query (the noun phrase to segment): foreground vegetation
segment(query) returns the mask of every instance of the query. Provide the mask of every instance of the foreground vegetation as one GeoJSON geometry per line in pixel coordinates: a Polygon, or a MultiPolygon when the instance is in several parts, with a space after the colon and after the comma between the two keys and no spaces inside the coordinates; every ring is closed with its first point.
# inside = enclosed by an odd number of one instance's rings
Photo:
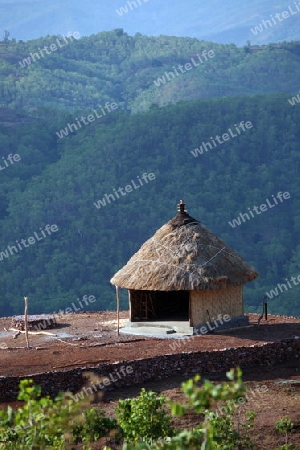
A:
{"type": "MultiPolygon", "coordinates": [[[[83,402],[79,403],[74,402],[70,394],[60,394],[54,399],[47,397],[41,397],[41,389],[29,380],[21,381],[18,399],[25,403],[15,411],[10,407],[0,411],[0,450],[52,449],[61,450],[72,448],[81,442],[86,450],[91,448],[92,443],[103,437],[107,437],[108,445],[125,450],[179,450],[238,450],[255,449],[248,433],[254,425],[255,413],[250,411],[236,423],[233,418],[235,410],[242,404],[246,402],[245,395],[246,390],[241,377],[241,372],[238,368],[227,373],[228,381],[216,385],[206,380],[199,386],[200,377],[196,376],[182,384],[182,390],[186,398],[185,404],[171,402],[162,395],[143,389],[138,398],[120,400],[116,411],[117,419],[108,418],[100,408],[89,408],[82,411],[88,405],[83,402]],[[181,416],[193,410],[199,417],[199,424],[191,430],[176,429],[172,424],[172,416],[181,416]],[[220,408],[216,409],[216,405],[224,405],[220,408]]],[[[285,434],[285,444],[275,450],[296,450],[289,442],[289,433],[293,430],[294,425],[288,417],[284,417],[275,424],[277,432],[285,434]]]]}

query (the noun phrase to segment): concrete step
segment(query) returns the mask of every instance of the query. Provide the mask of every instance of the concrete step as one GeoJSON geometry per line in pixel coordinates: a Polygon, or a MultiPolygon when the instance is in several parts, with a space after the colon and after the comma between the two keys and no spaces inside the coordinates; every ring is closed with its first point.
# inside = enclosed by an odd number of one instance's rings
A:
{"type": "Polygon", "coordinates": [[[193,335],[193,327],[190,327],[188,322],[184,321],[153,321],[131,322],[129,321],[125,323],[124,327],[120,329],[120,333],[130,334],[150,336],[150,337],[155,336],[170,337],[189,336],[193,335]]]}

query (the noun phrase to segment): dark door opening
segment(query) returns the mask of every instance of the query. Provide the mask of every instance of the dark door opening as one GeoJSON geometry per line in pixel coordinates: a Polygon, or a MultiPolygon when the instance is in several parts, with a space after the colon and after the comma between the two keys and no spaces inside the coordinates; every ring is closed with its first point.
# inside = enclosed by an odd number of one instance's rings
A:
{"type": "Polygon", "coordinates": [[[131,321],[150,320],[166,320],[189,321],[189,291],[131,291],[131,321]]]}

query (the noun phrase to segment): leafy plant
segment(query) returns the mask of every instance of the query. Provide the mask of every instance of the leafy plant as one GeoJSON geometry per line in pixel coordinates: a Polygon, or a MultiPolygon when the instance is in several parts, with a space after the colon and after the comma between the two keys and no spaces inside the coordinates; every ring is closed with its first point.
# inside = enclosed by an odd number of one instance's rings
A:
{"type": "Polygon", "coordinates": [[[229,408],[228,406],[227,413],[225,416],[215,416],[214,412],[211,419],[213,423],[214,433],[214,438],[217,443],[222,444],[222,449],[238,449],[236,450],[245,449],[253,449],[254,445],[246,431],[253,428],[254,424],[254,420],[256,416],[256,413],[252,411],[248,411],[246,414],[246,419],[244,423],[240,424],[240,418],[239,416],[238,429],[235,429],[234,419],[233,421],[234,407],[229,408]]]}
{"type": "Polygon", "coordinates": [[[296,450],[296,447],[292,444],[285,444],[281,446],[276,448],[275,450],[296,450]]]}
{"type": "MultiPolygon", "coordinates": [[[[124,445],[123,450],[143,450],[147,449],[154,450],[236,450],[249,449],[253,448],[253,444],[248,436],[238,431],[234,428],[233,415],[234,410],[232,401],[240,399],[244,396],[245,390],[241,377],[241,369],[236,369],[227,373],[228,380],[230,381],[215,385],[207,380],[199,387],[200,376],[198,375],[182,384],[182,389],[187,398],[186,404],[180,404],[171,402],[172,413],[177,416],[182,416],[191,409],[200,415],[200,424],[196,429],[179,431],[175,435],[168,438],[162,439],[162,435],[157,441],[150,444],[150,439],[146,442],[130,442],[124,445]],[[213,409],[220,400],[227,402],[232,406],[224,418],[213,412],[213,409]]],[[[247,414],[246,422],[241,427],[243,431],[252,428],[255,415],[252,411],[247,414]]],[[[129,409],[126,413],[130,415],[131,411],[129,409]]],[[[128,419],[124,417],[125,422],[128,419]]]]}
{"type": "Polygon", "coordinates": [[[72,416],[76,413],[77,405],[65,394],[59,393],[53,401],[49,396],[41,397],[41,388],[33,384],[33,380],[21,380],[18,399],[25,402],[23,406],[14,411],[9,406],[6,411],[0,409],[0,449],[11,450],[21,449],[24,450],[46,448],[52,448],[58,450],[64,449],[66,442],[70,441],[70,436],[67,431],[69,422],[72,416]]]}
{"type": "Polygon", "coordinates": [[[125,440],[129,442],[136,442],[140,440],[147,442],[168,436],[172,436],[174,431],[171,425],[171,418],[166,411],[165,402],[165,398],[163,395],[159,396],[153,391],[147,391],[143,388],[138,398],[134,399],[130,399],[120,400],[116,411],[119,424],[123,432],[125,440]]]}
{"type": "Polygon", "coordinates": [[[107,436],[112,430],[116,430],[115,436],[119,430],[118,424],[116,419],[105,417],[104,411],[100,408],[90,408],[82,413],[81,417],[81,421],[76,420],[76,422],[73,428],[73,435],[75,442],[93,442],[98,440],[99,438],[107,436]]]}
{"type": "Polygon", "coordinates": [[[288,444],[288,433],[292,431],[294,427],[294,424],[291,419],[287,417],[283,417],[276,422],[275,427],[276,431],[277,431],[282,434],[285,434],[285,445],[281,446],[276,450],[294,450],[295,448],[292,444],[288,444]]]}

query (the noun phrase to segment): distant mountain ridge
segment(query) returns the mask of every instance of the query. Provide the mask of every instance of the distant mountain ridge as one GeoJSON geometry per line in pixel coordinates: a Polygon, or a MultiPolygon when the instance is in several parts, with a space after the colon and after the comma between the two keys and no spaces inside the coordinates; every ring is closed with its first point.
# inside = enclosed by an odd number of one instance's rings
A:
{"type": "Polygon", "coordinates": [[[196,0],[164,0],[163,4],[160,0],[111,0],[107,2],[103,0],[96,2],[89,0],[67,0],[63,2],[56,0],[50,2],[38,0],[5,0],[0,5],[0,30],[10,30],[11,36],[19,40],[25,40],[38,38],[45,35],[57,35],[77,31],[82,35],[87,36],[103,31],[122,28],[131,35],[139,32],[143,34],[156,36],[163,34],[174,36],[188,36],[223,43],[234,43],[238,45],[245,45],[248,39],[254,44],[266,44],[272,42],[300,40],[300,15],[297,11],[297,4],[288,0],[281,0],[275,6],[273,0],[254,0],[250,2],[234,0],[226,4],[221,0],[202,0],[201,4],[196,0]],[[272,16],[288,10],[292,8],[297,12],[284,20],[279,20],[267,29],[255,35],[250,29],[260,25],[262,20],[270,20],[272,16]]]}
{"type": "MultiPolygon", "coordinates": [[[[120,108],[134,113],[147,110],[153,105],[162,106],[180,101],[229,96],[249,96],[257,94],[284,94],[291,99],[300,91],[300,42],[273,44],[266,46],[245,46],[240,48],[233,44],[224,45],[188,38],[162,36],[158,37],[149,37],[138,34],[134,37],[130,36],[121,29],[110,32],[104,32],[77,40],[47,36],[41,39],[18,43],[10,41],[8,46],[0,49],[0,106],[15,108],[20,111],[34,111],[40,107],[69,111],[73,113],[80,110],[81,114],[96,109],[107,102],[116,102],[120,108]]],[[[71,117],[66,123],[75,121],[71,117]]]]}

